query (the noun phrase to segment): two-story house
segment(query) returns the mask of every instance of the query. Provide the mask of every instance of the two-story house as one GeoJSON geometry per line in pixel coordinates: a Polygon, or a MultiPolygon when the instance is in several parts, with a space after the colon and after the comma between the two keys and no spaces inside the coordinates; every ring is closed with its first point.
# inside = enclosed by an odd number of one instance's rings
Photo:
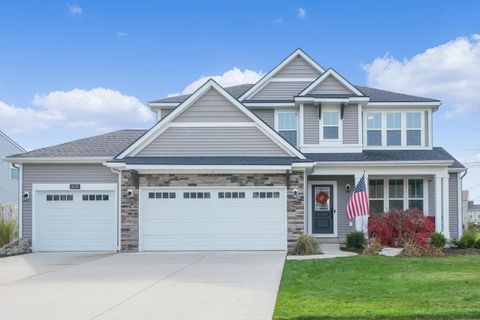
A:
{"type": "Polygon", "coordinates": [[[435,219],[435,229],[450,239],[457,239],[462,232],[461,199],[461,175],[466,168],[442,148],[433,146],[432,115],[440,107],[441,101],[354,85],[333,69],[324,69],[299,48],[256,83],[224,88],[211,79],[192,94],[156,100],[149,104],[159,120],[150,130],[123,130],[12,156],[8,160],[20,165],[24,200],[22,204],[22,235],[33,240],[34,250],[109,250],[135,251],[178,250],[284,250],[292,248],[300,234],[310,234],[326,241],[343,241],[349,232],[366,229],[367,217],[348,220],[345,207],[357,181],[366,175],[371,213],[380,213],[392,208],[418,208],[435,219]]]}

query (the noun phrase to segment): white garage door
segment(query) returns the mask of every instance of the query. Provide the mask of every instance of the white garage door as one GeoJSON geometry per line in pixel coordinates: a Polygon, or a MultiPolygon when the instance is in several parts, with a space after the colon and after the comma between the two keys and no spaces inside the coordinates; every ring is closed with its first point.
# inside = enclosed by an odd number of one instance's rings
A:
{"type": "Polygon", "coordinates": [[[55,191],[41,190],[34,195],[34,216],[33,247],[35,251],[115,251],[117,246],[116,199],[115,190],[77,190],[55,191]]]}
{"type": "Polygon", "coordinates": [[[142,188],[140,194],[140,249],[145,251],[194,250],[285,250],[287,245],[286,232],[286,207],[285,188],[222,188],[142,188]]]}

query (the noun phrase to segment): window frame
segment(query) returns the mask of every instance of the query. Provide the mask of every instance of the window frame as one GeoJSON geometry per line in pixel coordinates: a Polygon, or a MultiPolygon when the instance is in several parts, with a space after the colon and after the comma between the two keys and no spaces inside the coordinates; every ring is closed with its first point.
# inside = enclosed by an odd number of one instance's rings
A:
{"type": "MultiPolygon", "coordinates": [[[[296,133],[296,140],[295,147],[299,147],[300,135],[300,124],[299,111],[296,109],[283,109],[277,110],[276,108],[274,114],[275,120],[274,118],[275,126],[275,131],[276,131],[281,135],[282,130],[283,131],[290,131],[288,132],[295,131],[296,133]],[[280,125],[279,121],[280,117],[280,114],[295,114],[296,118],[296,129],[280,129],[280,125]]],[[[288,140],[284,138],[284,139],[288,141],[288,140]]]]}
{"type": "Polygon", "coordinates": [[[17,167],[13,165],[15,164],[11,163],[10,162],[10,167],[9,167],[10,169],[9,174],[10,180],[19,180],[20,178],[20,169],[17,167]],[[13,177],[12,173],[13,171],[14,169],[16,173],[16,177],[13,177]]]}
{"type": "Polygon", "coordinates": [[[384,145],[384,137],[383,131],[384,125],[384,121],[382,112],[376,111],[369,111],[365,113],[365,126],[366,130],[365,135],[365,144],[366,146],[375,147],[379,147],[384,145]],[[368,118],[369,114],[380,114],[380,128],[369,128],[368,123],[368,118]],[[368,144],[368,135],[369,131],[380,131],[380,143],[378,146],[377,144],[373,145],[368,144]]]}
{"type": "Polygon", "coordinates": [[[422,146],[422,140],[424,140],[423,135],[422,136],[423,131],[422,128],[423,126],[422,122],[424,122],[422,115],[422,113],[418,111],[406,111],[405,114],[405,144],[408,146],[422,146]],[[420,120],[419,118],[420,124],[419,122],[420,126],[418,127],[414,127],[410,128],[408,125],[408,115],[410,114],[420,114],[420,120]],[[411,131],[419,131],[420,133],[420,144],[409,144],[408,139],[408,133],[411,131]]]}
{"type": "Polygon", "coordinates": [[[339,106],[326,106],[322,105],[321,114],[321,119],[319,119],[319,140],[322,142],[342,142],[343,140],[343,120],[341,116],[341,107],[339,106]],[[327,127],[337,127],[338,129],[338,138],[334,139],[330,138],[325,138],[324,133],[324,128],[327,127]],[[324,122],[326,113],[337,113],[338,115],[338,124],[336,125],[325,124],[324,122]]]}
{"type": "Polygon", "coordinates": [[[403,142],[402,125],[403,125],[402,112],[396,111],[390,111],[385,113],[386,125],[385,123],[386,137],[385,145],[390,147],[394,146],[402,146],[403,142]],[[400,133],[400,144],[389,144],[388,137],[389,131],[399,131],[400,133]],[[389,128],[389,123],[388,121],[389,115],[400,115],[400,127],[396,128],[398,127],[389,128]]]}

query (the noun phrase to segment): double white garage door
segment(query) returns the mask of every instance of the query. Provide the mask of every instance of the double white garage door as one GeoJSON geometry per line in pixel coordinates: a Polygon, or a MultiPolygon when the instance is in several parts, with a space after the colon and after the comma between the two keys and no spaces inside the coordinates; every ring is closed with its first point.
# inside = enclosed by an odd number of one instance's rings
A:
{"type": "MultiPolygon", "coordinates": [[[[252,188],[248,187],[228,188],[220,187],[192,188],[141,188],[139,198],[139,250],[144,251],[211,250],[285,250],[287,245],[286,214],[286,199],[285,188],[267,187],[252,188]]],[[[117,198],[115,190],[99,190],[66,190],[62,191],[44,190],[36,191],[34,197],[34,230],[33,234],[34,250],[39,251],[115,251],[117,247],[118,224],[117,219],[117,198]]]]}

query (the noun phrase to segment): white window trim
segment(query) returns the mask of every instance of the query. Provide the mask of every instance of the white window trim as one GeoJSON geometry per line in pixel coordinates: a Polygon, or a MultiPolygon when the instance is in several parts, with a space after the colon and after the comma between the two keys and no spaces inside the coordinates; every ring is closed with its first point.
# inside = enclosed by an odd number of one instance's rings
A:
{"type": "MultiPolygon", "coordinates": [[[[322,115],[320,120],[319,118],[319,138],[320,142],[324,143],[327,142],[339,143],[343,142],[343,120],[341,117],[341,107],[339,106],[324,106],[322,105],[321,109],[322,115]],[[338,131],[338,139],[325,139],[323,135],[323,130],[324,126],[323,122],[325,117],[324,116],[325,111],[326,112],[338,112],[339,116],[338,131]]],[[[334,127],[336,126],[326,125],[326,127],[334,127]]]]}
{"type": "Polygon", "coordinates": [[[9,175],[10,180],[14,180],[18,181],[20,177],[20,168],[16,167],[13,163],[10,163],[10,167],[8,168],[10,168],[9,175]],[[12,169],[18,170],[17,171],[17,178],[13,178],[12,175],[12,169]]]}
{"type": "Polygon", "coordinates": [[[400,111],[392,110],[381,110],[373,109],[371,110],[364,110],[363,117],[364,128],[363,133],[363,141],[364,149],[412,149],[427,148],[425,145],[425,110],[405,109],[400,111]],[[401,145],[397,145],[387,146],[387,115],[385,114],[390,113],[401,112],[401,141],[402,141],[401,145]],[[368,130],[367,113],[382,113],[382,125],[381,129],[370,129],[373,130],[381,130],[381,145],[376,146],[368,145],[368,130]],[[420,145],[407,145],[407,140],[406,136],[407,134],[406,114],[411,112],[420,113],[420,145]]]}
{"type": "Polygon", "coordinates": [[[404,123],[403,119],[402,112],[396,111],[385,112],[385,118],[386,122],[385,126],[386,130],[385,135],[385,144],[389,147],[395,147],[401,146],[405,144],[403,140],[404,136],[403,131],[403,123],[404,123]],[[400,120],[401,124],[400,128],[388,128],[388,114],[400,114],[400,120]],[[388,131],[400,131],[400,137],[401,137],[400,141],[400,145],[388,145],[388,131]]]}
{"type": "MultiPolygon", "coordinates": [[[[296,130],[297,132],[296,147],[298,147],[300,142],[300,133],[301,135],[300,128],[300,113],[298,109],[285,109],[281,108],[283,109],[275,109],[274,114],[274,129],[279,133],[280,133],[279,126],[279,114],[286,113],[295,113],[297,118],[296,130]]],[[[287,131],[294,131],[292,130],[284,130],[287,131]]]]}

